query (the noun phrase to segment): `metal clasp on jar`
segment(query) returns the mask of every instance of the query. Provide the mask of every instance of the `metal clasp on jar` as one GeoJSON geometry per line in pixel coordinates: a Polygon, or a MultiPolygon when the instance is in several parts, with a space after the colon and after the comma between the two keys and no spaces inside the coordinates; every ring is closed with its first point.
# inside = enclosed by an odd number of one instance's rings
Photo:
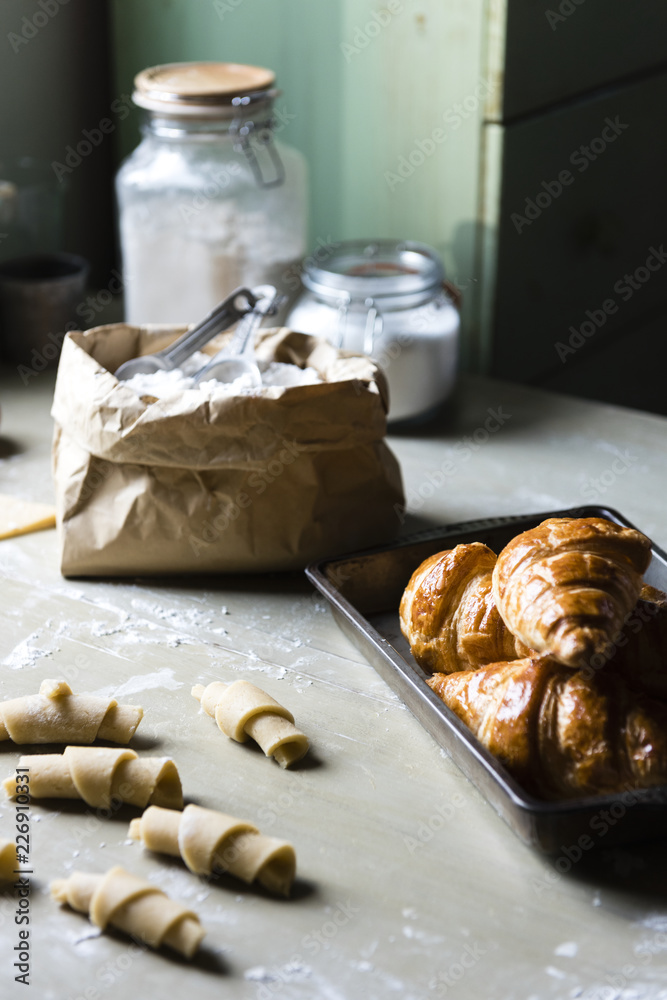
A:
{"type": "MultiPolygon", "coordinates": [[[[364,354],[371,355],[376,341],[382,334],[384,323],[384,318],[377,302],[371,297],[367,297],[364,301],[367,311],[363,337],[362,350],[364,354]]],[[[336,345],[339,349],[344,346],[347,327],[347,320],[351,299],[349,294],[345,293],[338,299],[336,345]]]]}
{"type": "MultiPolygon", "coordinates": [[[[286,178],[284,165],[273,140],[273,130],[276,121],[270,113],[264,121],[257,122],[240,115],[235,117],[230,124],[229,133],[233,138],[235,151],[244,153],[259,187],[266,188],[281,186],[286,178]],[[253,145],[253,138],[260,147],[265,147],[275,171],[275,177],[267,180],[264,175],[253,145]]],[[[232,106],[241,109],[257,103],[273,100],[280,92],[274,89],[232,98],[232,106]]]]}

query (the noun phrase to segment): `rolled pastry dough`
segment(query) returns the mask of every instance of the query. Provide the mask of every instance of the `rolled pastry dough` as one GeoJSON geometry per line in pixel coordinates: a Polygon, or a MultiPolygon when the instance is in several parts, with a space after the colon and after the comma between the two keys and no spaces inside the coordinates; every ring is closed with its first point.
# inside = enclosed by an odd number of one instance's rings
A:
{"type": "Polygon", "coordinates": [[[182,812],[151,806],[140,817],[130,822],[129,836],[142,842],[149,850],[181,857],[191,871],[200,875],[210,875],[216,872],[226,872],[243,880],[249,884],[256,880],[270,891],[288,896],[296,871],[295,849],[288,842],[262,835],[254,825],[217,811],[190,804],[182,812]]]}
{"type": "Polygon", "coordinates": [[[259,744],[266,755],[274,757],[284,769],[304,757],[309,747],[308,738],[295,727],[293,715],[270,696],[253,684],[243,680],[238,680],[229,685],[214,681],[207,686],[197,685],[192,688],[192,695],[199,700],[205,712],[214,718],[220,730],[235,741],[245,742],[250,736],[259,744]]]}
{"type": "MultiPolygon", "coordinates": [[[[46,754],[21,756],[18,767],[29,768],[30,793],[32,798],[80,798],[90,806],[108,809],[114,800],[144,807],[150,803],[176,809],[182,808],[183,802],[181,783],[176,766],[169,757],[139,757],[132,749],[126,749],[68,746],[62,754],[46,754]]],[[[16,798],[16,783],[13,775],[3,783],[8,798],[16,798]]]]}
{"type": "Polygon", "coordinates": [[[119,865],[102,874],[92,874],[75,871],[66,879],[56,879],[50,885],[51,896],[60,904],[66,903],[75,910],[88,914],[92,922],[103,930],[110,924],[153,948],[167,945],[190,959],[195,953],[205,934],[200,925],[197,914],[170,898],[153,884],[126,871],[119,865]]]}
{"type": "Polygon", "coordinates": [[[0,540],[31,532],[56,527],[56,514],[55,507],[45,504],[26,501],[16,497],[2,494],[0,498],[0,540]]]}
{"type": "Polygon", "coordinates": [[[15,842],[10,840],[0,838],[0,883],[15,882],[17,877],[15,871],[18,867],[17,855],[15,842]]]}
{"type": "Polygon", "coordinates": [[[18,744],[41,743],[91,743],[97,738],[126,744],[132,738],[143,715],[143,708],[136,706],[120,705],[113,699],[101,698],[86,694],[74,695],[68,683],[63,680],[43,680],[38,694],[25,696],[0,703],[0,740],[10,740],[18,744]]]}

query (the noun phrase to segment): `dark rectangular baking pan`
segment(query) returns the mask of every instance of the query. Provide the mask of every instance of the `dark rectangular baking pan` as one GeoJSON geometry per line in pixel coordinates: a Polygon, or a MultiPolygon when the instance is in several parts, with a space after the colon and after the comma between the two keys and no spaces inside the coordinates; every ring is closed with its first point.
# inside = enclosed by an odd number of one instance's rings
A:
{"type": "MultiPolygon", "coordinates": [[[[667,786],[555,802],[539,800],[524,791],[497,760],[478,742],[471,732],[425,683],[425,674],[414,660],[399,628],[398,607],[404,589],[413,571],[430,555],[464,542],[481,541],[498,553],[516,534],[534,527],[548,517],[603,517],[622,525],[634,527],[624,516],[612,509],[593,505],[546,513],[484,519],[424,531],[389,546],[317,562],[306,569],[307,577],[329,601],[338,624],[384,679],[523,842],[547,853],[563,853],[566,858],[578,844],[586,851],[599,844],[610,845],[667,836],[667,786]]],[[[644,580],[662,590],[667,590],[667,555],[653,544],[653,558],[644,580]]]]}

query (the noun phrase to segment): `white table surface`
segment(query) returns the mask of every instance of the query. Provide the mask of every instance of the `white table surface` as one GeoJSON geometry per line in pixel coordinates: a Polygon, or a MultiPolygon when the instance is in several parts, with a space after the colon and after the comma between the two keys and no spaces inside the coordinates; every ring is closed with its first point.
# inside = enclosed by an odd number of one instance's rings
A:
{"type": "MultiPolygon", "coordinates": [[[[0,542],[0,698],[35,692],[44,678],[69,676],[74,690],[109,693],[144,706],[146,715],[133,746],[173,756],[181,772],[186,798],[257,822],[262,832],[292,840],[297,852],[298,878],[292,898],[283,901],[229,879],[218,885],[192,876],[179,862],[152,855],[126,840],[131,808],[103,821],[81,803],[63,803],[58,810],[32,803],[31,983],[39,1000],[98,1000],[133,996],[297,1000],[422,1000],[443,996],[484,1000],[667,998],[667,863],[663,843],[600,850],[562,872],[564,866],[523,846],[338,629],[326,605],[300,575],[182,581],[67,581],[59,574],[56,532],[49,531],[0,542]],[[200,955],[191,964],[137,948],[119,935],[99,936],[87,919],[51,902],[46,885],[74,869],[101,871],[121,863],[197,909],[208,932],[200,955]],[[228,742],[190,696],[191,684],[242,677],[255,681],[294,711],[313,748],[301,767],[287,773],[253,748],[228,742]]],[[[554,510],[587,502],[614,505],[658,544],[667,548],[667,419],[495,382],[466,379],[436,426],[391,436],[412,504],[403,530],[494,515],[554,510]]],[[[42,374],[24,387],[14,375],[0,384],[0,491],[35,500],[50,501],[50,374],[42,374]]],[[[30,995],[13,978],[16,901],[11,892],[0,897],[0,980],[3,998],[30,995]]],[[[14,807],[0,803],[0,835],[13,837],[14,807]]],[[[0,746],[7,776],[13,771],[20,751],[9,742],[0,746]]]]}

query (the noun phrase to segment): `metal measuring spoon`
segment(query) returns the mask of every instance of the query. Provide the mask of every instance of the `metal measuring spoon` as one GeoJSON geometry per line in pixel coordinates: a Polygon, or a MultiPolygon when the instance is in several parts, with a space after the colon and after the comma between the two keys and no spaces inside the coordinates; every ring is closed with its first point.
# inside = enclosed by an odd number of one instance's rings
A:
{"type": "Polygon", "coordinates": [[[203,320],[167,348],[155,353],[131,359],[120,366],[114,373],[118,380],[127,380],[138,374],[150,374],[162,370],[171,370],[178,367],[193,353],[205,345],[215,335],[252,312],[258,297],[247,287],[239,287],[213,309],[203,320]]]}
{"type": "Polygon", "coordinates": [[[254,345],[255,333],[263,318],[276,312],[281,300],[273,286],[266,285],[253,288],[252,293],[255,298],[253,307],[240,321],[230,343],[215,355],[208,364],[195,374],[194,379],[195,385],[204,381],[214,380],[224,383],[229,383],[243,376],[247,376],[252,387],[262,386],[261,374],[254,358],[254,345]]]}

